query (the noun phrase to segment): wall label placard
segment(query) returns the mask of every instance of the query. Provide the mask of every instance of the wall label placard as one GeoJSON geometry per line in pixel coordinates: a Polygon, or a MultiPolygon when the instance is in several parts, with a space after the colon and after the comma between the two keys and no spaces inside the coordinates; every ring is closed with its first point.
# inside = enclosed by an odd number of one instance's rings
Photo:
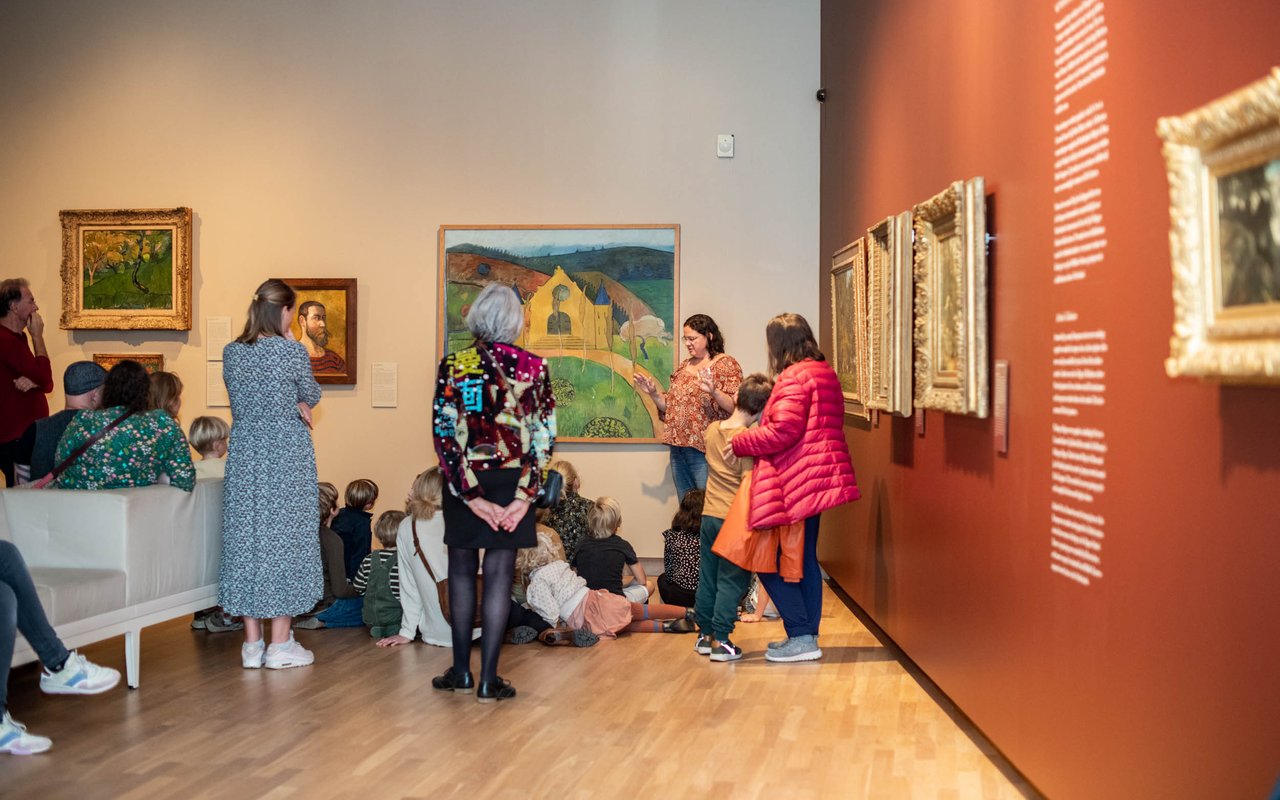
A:
{"type": "MultiPolygon", "coordinates": [[[[1052,297],[1055,309],[1051,348],[1050,509],[1049,568],[1052,573],[1086,587],[1103,577],[1101,552],[1106,528],[1101,499],[1106,491],[1107,434],[1101,425],[1106,399],[1107,331],[1076,309],[1089,301],[1088,284],[1091,274],[1105,268],[1107,244],[1102,180],[1109,157],[1110,131],[1106,102],[1100,95],[1109,59],[1105,3],[1100,0],[1060,0],[1055,4],[1053,108],[1054,112],[1052,297]]],[[[997,452],[1002,437],[997,423],[997,452]]]]}

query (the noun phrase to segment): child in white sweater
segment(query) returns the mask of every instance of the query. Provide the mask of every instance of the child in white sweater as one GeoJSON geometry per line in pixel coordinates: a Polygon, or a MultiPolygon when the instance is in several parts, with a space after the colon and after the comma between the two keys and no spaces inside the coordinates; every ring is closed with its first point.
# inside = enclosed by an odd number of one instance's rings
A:
{"type": "Polygon", "coordinates": [[[585,628],[596,635],[614,637],[621,631],[643,632],[686,633],[695,630],[691,609],[665,604],[640,605],[603,589],[589,591],[585,580],[576,574],[567,562],[555,557],[551,540],[545,533],[539,532],[537,546],[519,552],[529,571],[529,582],[526,596],[529,607],[552,626],[562,623],[567,628],[577,630],[585,628]]]}

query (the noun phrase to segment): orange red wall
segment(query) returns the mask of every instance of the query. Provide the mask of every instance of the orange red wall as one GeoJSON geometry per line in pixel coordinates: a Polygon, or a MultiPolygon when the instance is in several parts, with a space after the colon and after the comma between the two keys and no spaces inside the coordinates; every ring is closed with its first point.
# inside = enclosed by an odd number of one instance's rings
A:
{"type": "MultiPolygon", "coordinates": [[[[994,422],[927,411],[923,437],[910,419],[881,416],[878,426],[847,417],[847,435],[864,498],[824,516],[819,552],[828,571],[1039,788],[1052,797],[1266,797],[1280,771],[1280,388],[1229,387],[1166,377],[1163,367],[1172,326],[1168,191],[1156,120],[1184,113],[1263,77],[1280,59],[1280,2],[1247,0],[1230,4],[1105,2],[1109,60],[1095,91],[1110,113],[1110,155],[1101,177],[1107,238],[1106,261],[1076,286],[1054,286],[1054,3],[1022,0],[852,0],[822,3],[822,39],[821,252],[827,257],[885,217],[927,199],[955,180],[984,175],[989,196],[991,357],[1010,361],[1010,447],[1006,456],[994,453],[994,422]],[[1105,405],[1090,418],[1107,436],[1102,577],[1083,587],[1050,571],[1051,369],[1054,314],[1065,308],[1108,334],[1105,405]]],[[[824,347],[830,348],[829,262],[819,268],[824,347]]]]}

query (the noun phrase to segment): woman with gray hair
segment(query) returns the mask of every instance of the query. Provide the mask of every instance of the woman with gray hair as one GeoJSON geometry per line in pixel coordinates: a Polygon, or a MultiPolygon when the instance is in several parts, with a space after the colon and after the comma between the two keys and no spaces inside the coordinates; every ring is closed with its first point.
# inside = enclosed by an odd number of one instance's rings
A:
{"type": "Polygon", "coordinates": [[[471,346],[448,354],[439,364],[434,406],[433,441],[448,490],[443,494],[444,539],[448,553],[453,666],[432,681],[436,689],[470,694],[476,687],[470,667],[472,627],[477,605],[477,573],[482,549],[485,581],[480,602],[482,624],[479,702],[493,702],[514,697],[516,689],[497,675],[498,655],[506,633],[516,550],[536,545],[534,505],[541,488],[543,471],[549,463],[556,434],[554,402],[546,361],[513,344],[524,328],[524,308],[515,288],[495,283],[487,286],[473,302],[465,320],[475,339],[471,346]]]}

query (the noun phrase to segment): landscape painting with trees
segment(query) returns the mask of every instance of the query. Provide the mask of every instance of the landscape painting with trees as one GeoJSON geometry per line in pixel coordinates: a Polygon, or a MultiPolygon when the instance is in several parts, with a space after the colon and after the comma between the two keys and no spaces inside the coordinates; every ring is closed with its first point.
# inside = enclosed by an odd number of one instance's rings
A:
{"type": "Polygon", "coordinates": [[[441,354],[470,346],[473,340],[464,323],[471,302],[489,282],[510,286],[525,307],[525,324],[516,344],[549,359],[560,440],[654,442],[661,434],[661,422],[651,400],[632,386],[637,373],[653,378],[666,390],[675,363],[679,251],[678,225],[597,227],[495,226],[442,226],[439,239],[440,307],[438,330],[441,354]]]}
{"type": "Polygon", "coordinates": [[[66,328],[133,329],[190,329],[191,283],[191,209],[185,208],[151,210],[61,211],[63,230],[63,305],[62,326],[66,328]]]}

